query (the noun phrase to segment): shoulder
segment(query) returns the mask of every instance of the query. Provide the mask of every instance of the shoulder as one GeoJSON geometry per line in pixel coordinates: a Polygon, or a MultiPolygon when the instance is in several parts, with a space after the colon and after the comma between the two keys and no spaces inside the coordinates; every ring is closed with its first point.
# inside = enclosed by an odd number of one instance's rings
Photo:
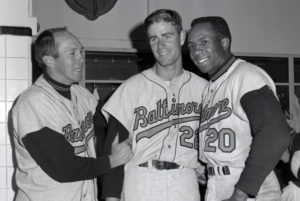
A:
{"type": "Polygon", "coordinates": [[[52,98],[46,93],[45,92],[42,87],[36,86],[37,85],[33,85],[31,86],[19,95],[19,96],[16,100],[16,105],[14,106],[25,104],[31,103],[40,104],[44,104],[42,103],[48,102],[46,101],[52,98]]]}
{"type": "Polygon", "coordinates": [[[209,82],[205,79],[199,76],[192,72],[188,71],[185,70],[186,75],[187,73],[188,80],[190,85],[196,88],[198,88],[203,89],[208,83],[209,82]]]}
{"type": "Polygon", "coordinates": [[[19,118],[26,119],[33,119],[32,117],[36,118],[41,115],[42,112],[44,116],[45,115],[52,112],[50,111],[53,111],[48,108],[53,108],[53,97],[42,88],[38,86],[34,85],[32,85],[17,98],[12,108],[12,117],[14,118],[18,116],[19,118]]]}
{"type": "Polygon", "coordinates": [[[260,83],[269,85],[274,83],[273,82],[273,81],[269,75],[261,68],[260,67],[246,61],[240,59],[236,59],[238,60],[233,64],[233,68],[231,74],[234,80],[240,81],[238,82],[243,83],[247,83],[247,82],[253,85],[254,84],[258,84],[260,83]]]}
{"type": "Polygon", "coordinates": [[[191,80],[197,82],[204,84],[207,84],[209,82],[207,80],[202,77],[201,77],[198,75],[192,72],[187,71],[189,74],[190,72],[191,78],[191,80]]]}
{"type": "Polygon", "coordinates": [[[239,94],[240,96],[251,91],[253,91],[261,88],[267,85],[271,88],[274,93],[276,89],[274,82],[270,76],[261,68],[255,65],[240,59],[237,59],[234,63],[229,70],[229,74],[226,80],[229,85],[230,85],[229,88],[235,90],[232,90],[234,94],[239,94]]]}
{"type": "Polygon", "coordinates": [[[234,75],[239,76],[243,76],[250,77],[254,75],[258,77],[256,78],[263,77],[269,77],[269,76],[262,68],[258,66],[243,60],[239,59],[237,59],[237,60],[233,65],[233,71],[234,75]]]}
{"type": "Polygon", "coordinates": [[[92,96],[93,96],[91,92],[86,88],[78,84],[73,84],[75,85],[72,85],[71,89],[72,89],[77,93],[79,93],[84,96],[89,96],[87,97],[92,96]]]}
{"type": "Polygon", "coordinates": [[[145,70],[137,74],[132,76],[126,80],[118,87],[117,91],[128,91],[126,92],[134,91],[136,94],[136,91],[141,90],[142,90],[149,81],[149,70],[145,70]]]}

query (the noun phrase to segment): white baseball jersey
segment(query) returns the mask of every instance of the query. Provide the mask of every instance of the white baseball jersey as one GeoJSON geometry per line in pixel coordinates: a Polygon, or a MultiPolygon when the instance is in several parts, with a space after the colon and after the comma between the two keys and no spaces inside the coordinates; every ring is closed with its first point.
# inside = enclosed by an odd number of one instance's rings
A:
{"type": "MultiPolygon", "coordinates": [[[[240,103],[241,98],[248,92],[259,89],[268,84],[276,96],[274,83],[268,75],[261,69],[256,66],[242,60],[238,59],[216,80],[210,81],[204,90],[203,95],[203,109],[201,119],[201,123],[199,135],[199,141],[200,159],[212,167],[227,166],[230,168],[230,175],[222,176],[211,176],[208,182],[206,201],[217,201],[229,198],[233,192],[235,186],[245,165],[245,162],[249,154],[252,137],[249,122],[247,116],[240,103]]],[[[275,186],[279,191],[279,186],[275,175],[272,172],[268,177],[271,183],[263,185],[267,189],[275,186]]],[[[269,199],[261,199],[265,201],[269,199]]],[[[257,197],[259,197],[260,191],[257,197]]]]}
{"type": "Polygon", "coordinates": [[[97,201],[97,188],[95,180],[90,180],[62,183],[56,181],[47,175],[33,159],[25,148],[22,139],[28,134],[39,130],[45,127],[47,127],[63,135],[68,142],[73,146],[77,156],[86,157],[96,157],[94,145],[94,140],[93,115],[98,102],[94,96],[88,92],[88,90],[78,85],[71,85],[72,102],[62,96],[41,76],[34,84],[21,94],[12,112],[12,117],[14,129],[14,138],[16,149],[16,157],[18,164],[16,171],[16,181],[19,188],[16,197],[16,201],[97,201]]]}
{"type": "MultiPolygon", "coordinates": [[[[300,186],[299,188],[300,179],[298,176],[298,174],[300,166],[300,151],[298,146],[296,150],[293,154],[289,162],[291,171],[297,180],[297,182],[296,180],[297,185],[292,181],[289,182],[287,186],[283,189],[281,197],[281,201],[299,201],[300,199],[300,186]]],[[[295,134],[298,135],[300,134],[295,134]]],[[[298,137],[297,140],[299,139],[298,137]]]]}
{"type": "MultiPolygon", "coordinates": [[[[145,167],[138,167],[138,165],[145,162],[153,159],[163,161],[173,162],[192,170],[200,166],[197,160],[197,145],[195,135],[199,126],[199,122],[201,109],[201,94],[207,81],[190,72],[184,70],[182,74],[168,82],[163,80],[150,69],[148,69],[130,78],[121,85],[102,108],[104,115],[108,118],[110,114],[120,121],[129,132],[132,143],[133,157],[125,166],[124,194],[129,196],[130,192],[136,195],[125,199],[131,201],[140,199],[142,196],[146,200],[145,192],[151,190],[149,188],[134,190],[137,178],[143,183],[146,179],[149,174],[149,185],[160,183],[155,178],[163,178],[159,177],[150,176],[152,174],[140,173],[147,171],[145,167]]],[[[166,188],[172,189],[161,182],[161,192],[166,188]]],[[[190,192],[184,192],[184,188],[179,182],[177,184],[186,195],[190,192]]],[[[195,182],[196,178],[194,171],[192,173],[195,182]]],[[[156,199],[152,197],[148,197],[149,200],[156,199]]],[[[196,181],[194,187],[191,191],[195,190],[196,181]]],[[[187,174],[183,173],[183,177],[187,174]]],[[[176,185],[175,181],[172,185],[176,185]]],[[[184,171],[175,170],[180,172],[184,171]]]]}
{"type": "Polygon", "coordinates": [[[299,201],[300,199],[300,187],[296,185],[291,181],[290,181],[287,186],[284,187],[282,191],[281,200],[282,201],[299,201]]]}

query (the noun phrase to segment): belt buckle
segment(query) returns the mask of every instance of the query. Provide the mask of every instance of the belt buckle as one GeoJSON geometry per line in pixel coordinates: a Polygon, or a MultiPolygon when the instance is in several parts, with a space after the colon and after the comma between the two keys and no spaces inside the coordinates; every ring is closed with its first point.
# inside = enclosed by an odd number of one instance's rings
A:
{"type": "Polygon", "coordinates": [[[158,161],[154,160],[153,163],[155,164],[153,164],[156,169],[161,170],[167,169],[167,166],[166,168],[167,164],[167,163],[162,162],[164,161],[158,161]]]}
{"type": "Polygon", "coordinates": [[[179,168],[179,165],[175,164],[177,163],[163,161],[153,160],[152,161],[152,167],[156,168],[158,170],[166,170],[175,169],[179,168]]]}

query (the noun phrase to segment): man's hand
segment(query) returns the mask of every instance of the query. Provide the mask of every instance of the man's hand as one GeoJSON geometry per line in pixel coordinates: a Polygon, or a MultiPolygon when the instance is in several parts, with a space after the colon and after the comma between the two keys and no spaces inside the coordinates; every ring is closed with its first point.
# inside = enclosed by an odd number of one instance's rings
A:
{"type": "Polygon", "coordinates": [[[130,146],[130,140],[129,138],[124,141],[120,143],[119,142],[118,133],[112,144],[112,149],[110,157],[109,155],[110,163],[112,168],[122,165],[129,161],[133,156],[133,153],[130,146]]]}
{"type": "Polygon", "coordinates": [[[205,185],[207,180],[205,173],[205,167],[202,165],[201,165],[195,170],[196,172],[198,182],[202,185],[205,185]]]}
{"type": "Polygon", "coordinates": [[[242,191],[236,188],[235,189],[231,197],[228,199],[222,200],[225,201],[246,201],[248,197],[248,195],[242,191]]]}

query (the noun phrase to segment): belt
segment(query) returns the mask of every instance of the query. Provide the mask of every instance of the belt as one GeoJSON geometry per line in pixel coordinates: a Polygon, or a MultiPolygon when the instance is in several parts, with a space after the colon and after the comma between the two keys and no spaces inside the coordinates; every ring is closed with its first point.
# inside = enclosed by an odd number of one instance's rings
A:
{"type": "Polygon", "coordinates": [[[228,166],[208,166],[207,168],[207,172],[209,176],[220,175],[230,175],[230,170],[228,166]]]}
{"type": "Polygon", "coordinates": [[[160,170],[164,170],[177,169],[181,166],[177,164],[176,163],[163,161],[153,160],[151,160],[146,162],[138,165],[141,167],[143,167],[154,168],[160,170]]]}

